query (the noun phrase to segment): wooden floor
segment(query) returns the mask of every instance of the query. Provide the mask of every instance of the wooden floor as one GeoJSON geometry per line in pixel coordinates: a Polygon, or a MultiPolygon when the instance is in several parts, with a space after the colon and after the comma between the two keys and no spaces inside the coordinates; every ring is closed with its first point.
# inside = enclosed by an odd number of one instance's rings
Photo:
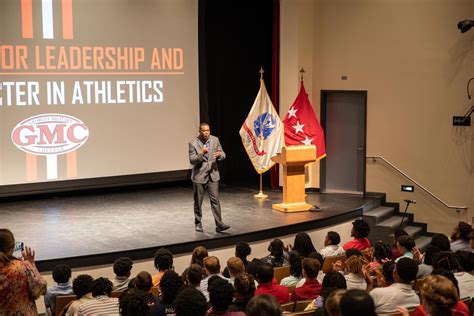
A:
{"type": "Polygon", "coordinates": [[[203,219],[204,233],[199,233],[194,231],[193,197],[191,184],[180,184],[134,189],[126,191],[86,194],[4,202],[0,203],[0,226],[11,229],[14,233],[17,241],[22,241],[36,251],[37,264],[40,270],[49,270],[59,262],[67,263],[73,267],[88,266],[95,264],[109,264],[120,255],[126,255],[134,259],[152,258],[157,248],[161,246],[169,247],[175,253],[189,252],[198,244],[205,244],[209,249],[235,244],[237,240],[253,241],[336,224],[362,214],[362,206],[374,199],[348,195],[308,193],[307,203],[319,205],[324,209],[320,212],[283,213],[272,210],[271,204],[281,202],[281,191],[264,191],[269,195],[268,199],[262,201],[252,197],[258,190],[242,186],[221,186],[220,197],[224,222],[232,227],[224,233],[216,233],[208,199],[203,203],[203,219]]]}

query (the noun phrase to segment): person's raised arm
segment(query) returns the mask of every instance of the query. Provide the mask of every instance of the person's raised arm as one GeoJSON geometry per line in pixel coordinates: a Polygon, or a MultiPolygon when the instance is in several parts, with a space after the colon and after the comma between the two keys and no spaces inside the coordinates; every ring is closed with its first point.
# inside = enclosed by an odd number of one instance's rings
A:
{"type": "Polygon", "coordinates": [[[192,143],[189,143],[189,151],[188,149],[189,155],[189,160],[192,165],[202,162],[206,160],[203,152],[198,152],[195,147],[192,143]]]}

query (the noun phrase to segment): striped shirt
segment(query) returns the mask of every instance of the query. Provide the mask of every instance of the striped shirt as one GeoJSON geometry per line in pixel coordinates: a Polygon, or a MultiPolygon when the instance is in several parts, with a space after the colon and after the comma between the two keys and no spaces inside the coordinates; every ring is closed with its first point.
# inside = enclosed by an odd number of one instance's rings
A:
{"type": "Polygon", "coordinates": [[[119,302],[117,298],[113,298],[103,295],[94,297],[94,299],[86,302],[79,307],[79,315],[83,316],[88,315],[119,315],[119,302]]]}

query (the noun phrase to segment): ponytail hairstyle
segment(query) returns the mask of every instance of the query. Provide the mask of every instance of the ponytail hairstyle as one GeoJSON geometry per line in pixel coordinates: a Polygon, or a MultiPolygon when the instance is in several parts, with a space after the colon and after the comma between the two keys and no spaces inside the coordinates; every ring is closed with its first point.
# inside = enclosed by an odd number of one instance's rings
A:
{"type": "Polygon", "coordinates": [[[6,229],[0,229],[0,264],[4,266],[8,265],[11,261],[15,259],[14,257],[8,254],[14,248],[15,242],[14,236],[12,232],[10,230],[6,229]]]}

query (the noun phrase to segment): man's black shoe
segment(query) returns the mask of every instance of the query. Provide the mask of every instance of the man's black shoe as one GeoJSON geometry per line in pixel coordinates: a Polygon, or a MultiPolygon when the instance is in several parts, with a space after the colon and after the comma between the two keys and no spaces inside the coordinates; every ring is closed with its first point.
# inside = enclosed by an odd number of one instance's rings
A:
{"type": "Polygon", "coordinates": [[[195,224],[195,230],[198,232],[203,232],[203,229],[202,224],[195,224]]]}
{"type": "Polygon", "coordinates": [[[216,232],[221,232],[226,230],[230,228],[230,226],[228,225],[222,224],[224,225],[216,227],[216,232]]]}

